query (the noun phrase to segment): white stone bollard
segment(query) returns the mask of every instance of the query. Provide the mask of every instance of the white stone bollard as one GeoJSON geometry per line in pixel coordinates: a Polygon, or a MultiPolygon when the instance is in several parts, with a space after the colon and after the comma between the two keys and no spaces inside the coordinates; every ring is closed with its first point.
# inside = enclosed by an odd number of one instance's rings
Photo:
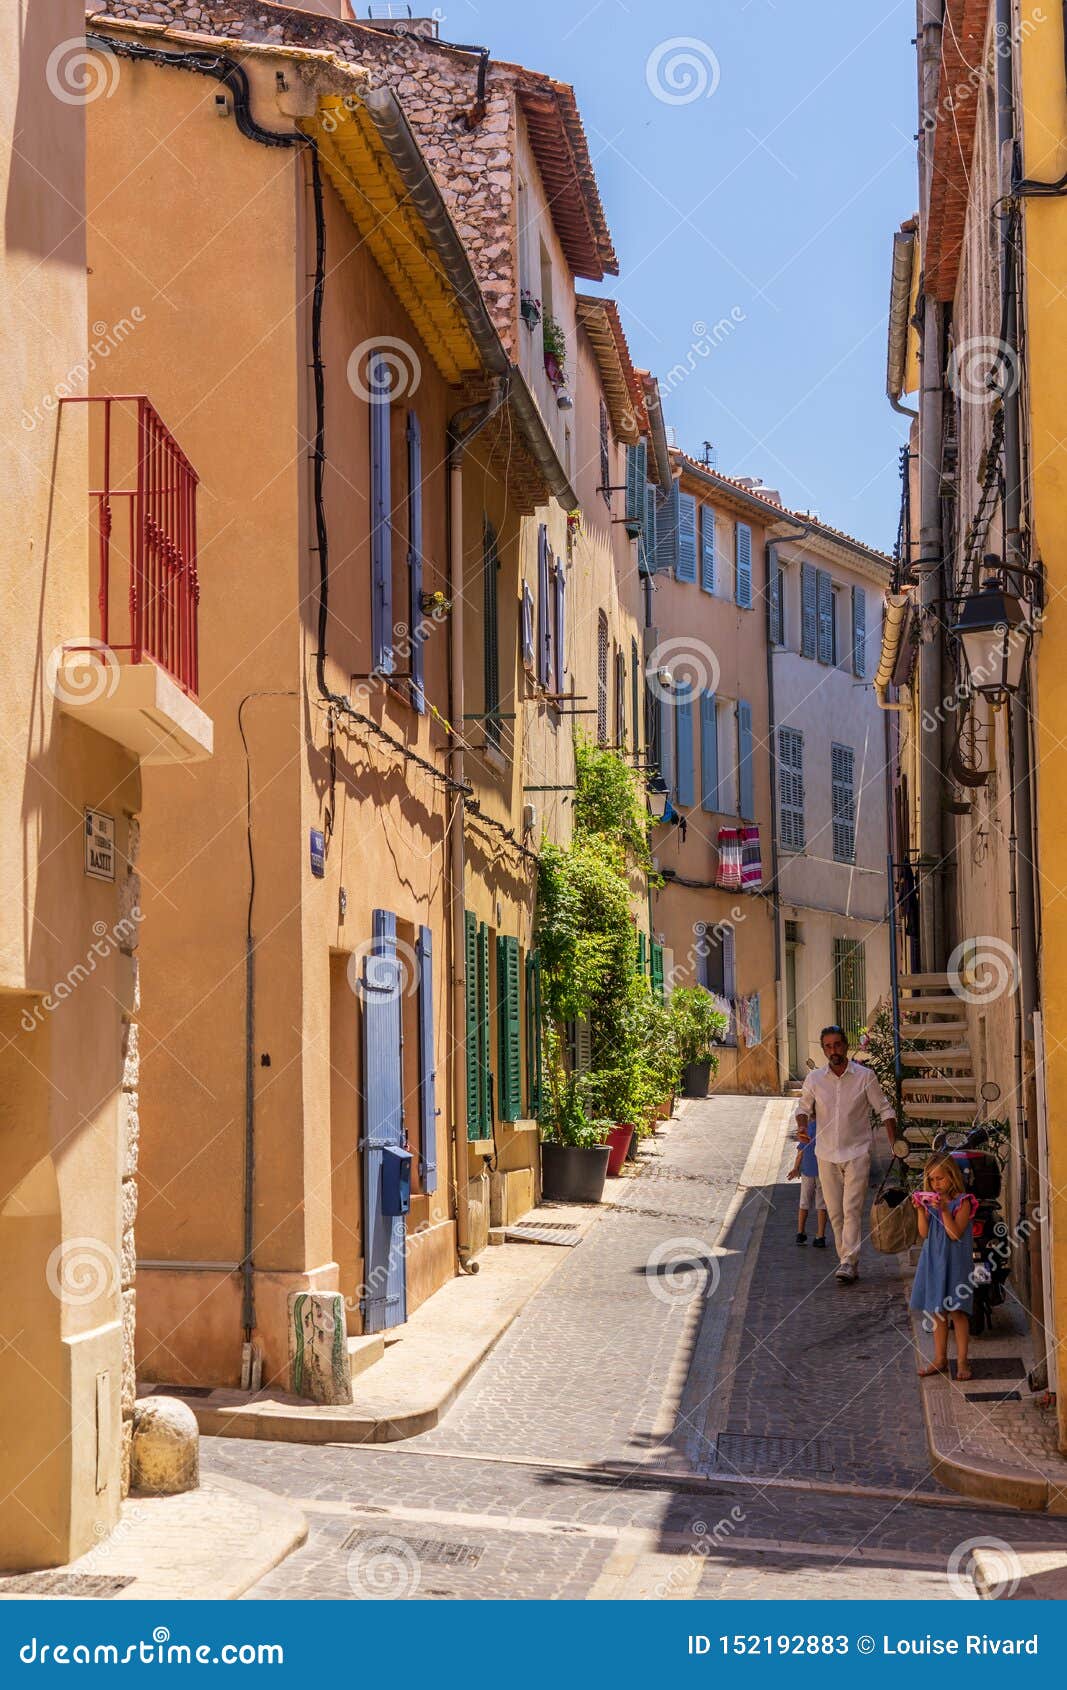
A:
{"type": "Polygon", "coordinates": [[[131,1462],[131,1489],[162,1495],[177,1494],[197,1488],[199,1484],[199,1432],[195,1415],[188,1405],[175,1398],[158,1396],[140,1399],[134,1407],[131,1462]]]}
{"type": "Polygon", "coordinates": [[[303,1291],[288,1293],[290,1390],[295,1394],[321,1404],[352,1404],[351,1370],[347,1339],[344,1300],[340,1292],[303,1291]]]}

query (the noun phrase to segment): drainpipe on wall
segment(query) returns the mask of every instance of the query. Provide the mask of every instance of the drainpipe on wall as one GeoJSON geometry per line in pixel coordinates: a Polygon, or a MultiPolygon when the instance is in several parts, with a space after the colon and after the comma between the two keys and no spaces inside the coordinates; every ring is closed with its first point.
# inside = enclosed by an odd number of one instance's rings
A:
{"type": "MultiPolygon", "coordinates": [[[[915,564],[921,620],[921,639],[918,669],[920,707],[918,752],[919,756],[920,856],[926,867],[920,899],[922,965],[928,972],[943,966],[945,942],[944,899],[944,854],[941,800],[942,776],[941,711],[932,707],[942,691],[943,640],[936,606],[942,597],[943,572],[940,476],[943,423],[942,308],[926,288],[924,277],[921,292],[919,461],[920,503],[919,556],[915,564]]],[[[928,227],[941,60],[944,0],[918,0],[921,229],[928,227]]]]}
{"type": "MultiPolygon", "coordinates": [[[[767,675],[771,837],[771,884],[770,891],[774,930],[776,1011],[776,1060],[779,1090],[784,1092],[789,1073],[787,1012],[784,1000],[784,944],[782,910],[779,883],[778,796],[778,772],[774,675],[774,659],[777,649],[768,626],[766,641],[766,663],[767,675]]],[[[812,523],[800,523],[796,530],[768,541],[765,548],[767,578],[767,602],[769,607],[771,582],[778,565],[778,549],[781,543],[804,540],[812,532],[812,523]]]]}
{"type": "Polygon", "coordinates": [[[451,1094],[452,1098],[451,1177],[457,1232],[457,1250],[461,1273],[477,1273],[479,1264],[471,1259],[471,1232],[466,1154],[466,1073],[462,1055],[466,1048],[465,907],[465,807],[459,790],[464,782],[464,752],[461,734],[464,717],[464,648],[462,602],[463,574],[463,462],[466,448],[504,401],[507,390],[507,378],[497,378],[493,395],[487,400],[460,410],[449,419],[447,488],[449,625],[449,716],[450,722],[449,773],[455,798],[448,826],[448,864],[451,958],[451,1094]]]}

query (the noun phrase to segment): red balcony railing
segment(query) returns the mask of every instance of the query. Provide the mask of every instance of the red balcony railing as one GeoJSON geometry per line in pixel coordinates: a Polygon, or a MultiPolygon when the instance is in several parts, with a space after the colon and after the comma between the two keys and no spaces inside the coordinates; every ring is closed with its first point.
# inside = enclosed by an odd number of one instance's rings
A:
{"type": "Polygon", "coordinates": [[[135,664],[149,658],[162,667],[194,699],[198,691],[198,601],[196,506],[198,476],[149,400],[143,395],[73,396],[64,403],[89,402],[95,412],[90,434],[91,492],[99,547],[98,639],[117,656],[135,664]]]}

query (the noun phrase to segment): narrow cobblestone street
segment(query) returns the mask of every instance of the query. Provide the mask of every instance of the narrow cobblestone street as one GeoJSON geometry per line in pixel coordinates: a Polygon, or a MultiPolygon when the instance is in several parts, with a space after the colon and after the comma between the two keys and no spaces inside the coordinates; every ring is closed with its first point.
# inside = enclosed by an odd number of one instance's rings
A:
{"type": "Polygon", "coordinates": [[[309,1518],[309,1541],[250,1591],[250,1597],[589,1598],[950,1597],[977,1593],[957,1570],[961,1548],[980,1538],[1025,1546],[1067,1546],[1067,1521],[969,1505],[940,1487],[929,1472],[904,1289],[889,1260],[865,1250],[856,1286],[835,1283],[833,1255],[794,1245],[796,1186],[786,1184],[789,1106],[780,1100],[723,1097],[692,1105],[645,1150],[640,1172],[527,1306],[436,1430],[399,1445],[316,1447],[221,1438],[204,1440],[206,1470],[255,1482],[298,1502],[309,1518]]]}

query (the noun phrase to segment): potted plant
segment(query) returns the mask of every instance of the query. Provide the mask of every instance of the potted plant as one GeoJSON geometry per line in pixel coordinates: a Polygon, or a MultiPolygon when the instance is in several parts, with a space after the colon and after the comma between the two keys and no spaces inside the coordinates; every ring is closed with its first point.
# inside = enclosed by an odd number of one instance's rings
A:
{"type": "Polygon", "coordinates": [[[522,319],[527,328],[532,332],[541,321],[542,317],[542,310],[541,301],[534,297],[530,289],[522,289],[520,297],[520,308],[522,319]]]}
{"type": "Polygon", "coordinates": [[[542,1175],[542,1196],[548,1200],[573,1203],[598,1203],[602,1197],[608,1169],[610,1146],[604,1142],[604,1123],[589,1120],[576,1091],[576,1076],[565,1074],[558,1063],[558,1052],[552,1051],[548,1065],[548,1090],[547,1105],[542,1122],[543,1138],[541,1149],[542,1175]]]}
{"type": "Polygon", "coordinates": [[[710,994],[702,987],[684,988],[679,986],[670,995],[669,1012],[677,1041],[683,1081],[683,1092],[686,1097],[705,1097],[712,1073],[718,1068],[714,1045],[727,1029],[727,1019],[715,1006],[710,994]]]}
{"type": "Polygon", "coordinates": [[[545,368],[549,381],[557,392],[564,386],[567,354],[566,340],[562,327],[556,318],[545,312],[542,322],[543,351],[545,368]]]}
{"type": "Polygon", "coordinates": [[[623,1066],[589,1072],[578,1076],[577,1089],[587,1113],[592,1113],[603,1132],[603,1140],[609,1148],[608,1176],[612,1177],[620,1175],[636,1131],[633,1106],[636,1071],[632,1062],[623,1066]]]}

